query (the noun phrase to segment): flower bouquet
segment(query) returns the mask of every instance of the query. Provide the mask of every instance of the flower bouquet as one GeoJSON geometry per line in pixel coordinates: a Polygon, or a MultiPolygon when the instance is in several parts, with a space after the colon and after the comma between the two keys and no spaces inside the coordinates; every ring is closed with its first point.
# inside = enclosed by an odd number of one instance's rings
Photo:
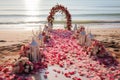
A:
{"type": "Polygon", "coordinates": [[[103,45],[98,41],[93,41],[92,45],[89,47],[88,46],[88,51],[90,55],[90,56],[103,57],[105,57],[103,56],[107,54],[107,53],[103,45]]]}
{"type": "Polygon", "coordinates": [[[22,57],[16,61],[13,65],[13,73],[30,73],[33,69],[33,64],[29,61],[27,57],[22,57]]]}

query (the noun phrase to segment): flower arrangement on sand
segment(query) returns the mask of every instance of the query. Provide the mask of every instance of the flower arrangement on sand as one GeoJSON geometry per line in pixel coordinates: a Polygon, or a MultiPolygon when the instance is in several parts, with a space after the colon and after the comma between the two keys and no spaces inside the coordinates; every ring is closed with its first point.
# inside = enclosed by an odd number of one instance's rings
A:
{"type": "Polygon", "coordinates": [[[34,68],[32,62],[31,63],[27,57],[23,57],[19,59],[13,64],[13,73],[30,73],[33,69],[34,68]]]}

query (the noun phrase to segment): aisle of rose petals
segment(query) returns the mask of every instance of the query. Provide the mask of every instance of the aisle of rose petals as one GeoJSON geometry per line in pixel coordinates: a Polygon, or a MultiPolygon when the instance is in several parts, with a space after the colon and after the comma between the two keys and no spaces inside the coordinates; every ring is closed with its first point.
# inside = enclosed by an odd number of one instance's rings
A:
{"type": "MultiPolygon", "coordinates": [[[[64,78],[64,80],[119,80],[120,78],[120,64],[115,65],[107,66],[106,65],[101,63],[101,60],[94,59],[89,57],[89,55],[87,54],[85,49],[78,44],[77,39],[75,39],[71,37],[72,33],[73,32],[65,30],[61,30],[57,29],[59,30],[53,30],[50,35],[51,37],[50,41],[48,43],[44,43],[47,44],[44,46],[46,46],[43,51],[44,57],[44,59],[42,59],[42,62],[36,63],[34,63],[34,71],[30,74],[26,76],[25,74],[19,75],[14,74],[10,71],[10,67],[8,68],[6,68],[0,67],[0,80],[34,80],[33,76],[34,78],[37,74],[38,79],[37,77],[36,80],[60,80],[64,78]],[[52,79],[48,77],[52,76],[52,79]],[[38,77],[38,75],[40,76],[42,77],[38,77]],[[53,76],[54,73],[54,78],[53,76]],[[50,68],[51,67],[53,68],[50,68]],[[63,77],[60,77],[61,76],[63,77]]],[[[109,59],[104,59],[108,62],[109,62],[109,59]]]]}
{"type": "MultiPolygon", "coordinates": [[[[44,52],[46,59],[45,59],[49,64],[53,66],[57,65],[65,69],[65,70],[69,69],[73,70],[71,71],[66,73],[62,72],[59,70],[53,70],[55,71],[60,73],[60,72],[65,76],[68,78],[75,80],[81,80],[80,76],[84,76],[85,77],[89,79],[87,80],[113,80],[118,78],[116,77],[120,77],[115,75],[120,74],[120,67],[119,63],[116,67],[115,65],[108,67],[105,65],[100,63],[100,60],[94,60],[87,55],[85,50],[77,43],[77,40],[72,38],[71,36],[72,32],[68,31],[57,30],[52,32],[52,38],[51,42],[55,42],[48,45],[47,46],[45,51],[44,52]],[[74,74],[79,74],[79,76],[74,76],[74,74]]],[[[109,59],[108,62],[110,61],[109,59]]],[[[114,64],[113,62],[112,64],[114,64]]]]}

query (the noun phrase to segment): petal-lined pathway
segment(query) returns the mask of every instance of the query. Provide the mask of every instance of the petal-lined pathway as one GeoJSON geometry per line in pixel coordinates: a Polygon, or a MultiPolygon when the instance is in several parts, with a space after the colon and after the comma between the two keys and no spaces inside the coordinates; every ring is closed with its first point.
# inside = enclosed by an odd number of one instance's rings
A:
{"type": "MultiPolygon", "coordinates": [[[[48,68],[40,74],[42,79],[51,80],[113,80],[118,79],[119,75],[116,74],[120,74],[120,69],[119,64],[116,66],[111,64],[111,66],[107,67],[107,66],[101,63],[100,64],[100,60],[94,60],[87,55],[85,50],[79,45],[77,39],[74,39],[71,37],[72,33],[71,31],[61,30],[55,30],[49,35],[51,35],[51,39],[49,43],[46,43],[46,47],[43,52],[45,56],[44,63],[46,63],[48,66],[48,68]]],[[[109,60],[108,61],[109,63],[109,60]]]]}
{"type": "Polygon", "coordinates": [[[49,42],[45,43],[45,47],[43,50],[41,49],[42,54],[43,52],[44,57],[41,62],[35,63],[34,64],[34,72],[33,70],[32,74],[16,74],[12,73],[12,64],[8,64],[2,65],[0,67],[0,80],[119,80],[120,78],[120,64],[118,63],[110,57],[108,57],[97,59],[93,57],[90,58],[85,49],[78,44],[78,40],[73,38],[72,37],[73,32],[70,31],[57,29],[58,30],[53,30],[50,34],[51,38],[49,42]]]}

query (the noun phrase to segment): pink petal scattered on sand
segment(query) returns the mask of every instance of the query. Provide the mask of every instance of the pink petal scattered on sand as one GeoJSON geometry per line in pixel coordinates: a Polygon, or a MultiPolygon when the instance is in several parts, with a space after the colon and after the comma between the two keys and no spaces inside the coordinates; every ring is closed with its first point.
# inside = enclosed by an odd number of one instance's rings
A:
{"type": "Polygon", "coordinates": [[[4,79],[0,77],[0,80],[4,80],[4,79]]]}
{"type": "Polygon", "coordinates": [[[52,70],[55,72],[57,72],[57,70],[55,69],[52,70]]]}
{"type": "Polygon", "coordinates": [[[64,73],[65,77],[70,78],[71,78],[71,75],[68,73],[64,73]]]}
{"type": "Polygon", "coordinates": [[[9,69],[7,68],[3,68],[2,71],[3,72],[5,73],[9,71],[9,69]]]}
{"type": "Polygon", "coordinates": [[[80,76],[84,76],[85,75],[81,72],[78,72],[80,76]]]}
{"type": "Polygon", "coordinates": [[[64,64],[62,63],[59,64],[60,67],[64,67],[64,64]]]}
{"type": "Polygon", "coordinates": [[[61,71],[57,70],[59,71],[56,72],[60,74],[61,71]]]}
{"type": "Polygon", "coordinates": [[[44,78],[47,79],[47,75],[45,73],[44,78]]]}
{"type": "Polygon", "coordinates": [[[16,79],[18,80],[23,80],[23,77],[21,76],[16,79]]]}
{"type": "Polygon", "coordinates": [[[55,75],[56,78],[59,76],[55,75]]]}
{"type": "Polygon", "coordinates": [[[74,75],[75,73],[75,71],[73,71],[68,73],[71,75],[74,75]]]}
{"type": "Polygon", "coordinates": [[[33,80],[33,78],[31,77],[26,77],[25,80],[33,80]]]}
{"type": "Polygon", "coordinates": [[[64,74],[63,70],[62,73],[63,74],[64,74]]]}
{"type": "Polygon", "coordinates": [[[113,71],[116,69],[112,67],[111,66],[110,70],[113,71]]]}
{"type": "Polygon", "coordinates": [[[80,78],[74,77],[73,76],[72,80],[82,80],[80,78]]]}
{"type": "Polygon", "coordinates": [[[53,71],[58,73],[59,74],[62,72],[59,70],[53,69],[53,71]]]}
{"type": "Polygon", "coordinates": [[[49,74],[49,72],[45,72],[45,74],[49,74]]]}

